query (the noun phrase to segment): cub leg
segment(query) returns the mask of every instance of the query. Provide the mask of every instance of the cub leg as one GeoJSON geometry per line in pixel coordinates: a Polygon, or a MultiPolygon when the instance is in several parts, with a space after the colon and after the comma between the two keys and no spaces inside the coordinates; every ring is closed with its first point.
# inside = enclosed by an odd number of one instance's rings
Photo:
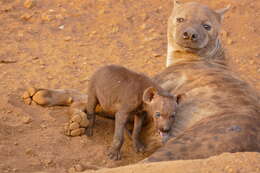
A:
{"type": "Polygon", "coordinates": [[[93,136],[93,129],[95,125],[96,116],[95,111],[96,107],[98,103],[98,100],[96,96],[95,92],[90,91],[88,97],[88,102],[86,108],[87,118],[89,121],[89,125],[86,131],[86,135],[89,136],[93,136]]]}
{"type": "Polygon", "coordinates": [[[124,130],[126,126],[127,120],[128,122],[129,113],[120,111],[116,113],[115,118],[115,130],[112,145],[111,149],[108,155],[111,160],[120,160],[121,158],[120,150],[123,144],[124,140],[124,130]]]}
{"type": "Polygon", "coordinates": [[[133,143],[134,150],[137,152],[144,152],[144,148],[145,148],[143,143],[140,140],[140,135],[144,121],[144,114],[140,113],[140,114],[135,115],[134,122],[134,127],[132,135],[133,143]]]}

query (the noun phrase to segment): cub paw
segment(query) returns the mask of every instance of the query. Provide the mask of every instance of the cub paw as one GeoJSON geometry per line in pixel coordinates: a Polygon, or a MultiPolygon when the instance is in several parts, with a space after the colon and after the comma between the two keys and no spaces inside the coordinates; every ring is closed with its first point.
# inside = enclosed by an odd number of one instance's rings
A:
{"type": "Polygon", "coordinates": [[[118,160],[121,160],[121,156],[120,151],[115,150],[111,150],[108,154],[109,159],[112,160],[116,160],[114,161],[118,160]]]}
{"type": "Polygon", "coordinates": [[[136,142],[133,147],[134,147],[134,151],[137,153],[144,153],[145,151],[145,145],[144,144],[140,142],[136,142]]]}

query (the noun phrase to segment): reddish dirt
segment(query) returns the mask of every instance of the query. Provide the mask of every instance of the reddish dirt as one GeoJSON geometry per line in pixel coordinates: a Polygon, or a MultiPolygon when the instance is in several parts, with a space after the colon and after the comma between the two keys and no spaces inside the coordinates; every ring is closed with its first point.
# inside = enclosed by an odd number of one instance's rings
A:
{"type": "MultiPolygon", "coordinates": [[[[98,118],[95,136],[89,139],[85,136],[72,138],[64,136],[61,132],[62,126],[67,120],[66,114],[67,108],[63,107],[45,108],[36,105],[32,106],[25,105],[20,98],[24,89],[30,86],[53,88],[73,88],[85,93],[89,77],[96,69],[105,64],[120,64],[137,71],[143,72],[151,76],[159,72],[164,68],[166,53],[166,32],[167,18],[172,8],[172,0],[149,0],[145,1],[131,0],[90,0],[86,1],[76,0],[51,0],[36,0],[36,4],[29,8],[24,7],[24,1],[12,0],[1,0],[0,5],[0,87],[0,94],[2,98],[0,102],[0,172],[30,172],[43,170],[50,172],[65,172],[75,164],[90,165],[101,167],[112,167],[134,163],[146,157],[147,155],[135,154],[128,140],[123,147],[123,160],[116,162],[109,161],[106,156],[106,152],[112,140],[113,130],[113,120],[98,118]]],[[[223,7],[231,3],[232,7],[224,19],[223,30],[223,42],[226,48],[228,62],[233,70],[259,91],[260,87],[260,1],[250,0],[231,1],[225,0],[213,1],[199,0],[215,9],[223,7]]]]}
{"type": "Polygon", "coordinates": [[[96,171],[86,171],[83,173],[133,173],[131,172],[140,173],[168,173],[174,171],[174,173],[260,173],[260,164],[259,166],[260,159],[260,153],[238,153],[232,154],[228,153],[224,153],[218,156],[214,156],[207,159],[188,160],[186,161],[181,160],[175,161],[155,163],[145,164],[138,164],[121,167],[110,169],[103,169],[96,171]]]}

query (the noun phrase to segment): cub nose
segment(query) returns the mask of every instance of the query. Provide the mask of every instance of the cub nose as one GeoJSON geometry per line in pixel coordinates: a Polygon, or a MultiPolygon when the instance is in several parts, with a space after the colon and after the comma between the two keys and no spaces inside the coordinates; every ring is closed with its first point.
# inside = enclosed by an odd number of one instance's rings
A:
{"type": "Polygon", "coordinates": [[[164,128],[160,128],[160,131],[166,133],[168,133],[170,130],[170,128],[166,127],[162,127],[164,128]]]}
{"type": "Polygon", "coordinates": [[[198,34],[192,29],[187,29],[187,30],[183,32],[183,39],[187,40],[196,41],[197,41],[198,37],[198,34]]]}

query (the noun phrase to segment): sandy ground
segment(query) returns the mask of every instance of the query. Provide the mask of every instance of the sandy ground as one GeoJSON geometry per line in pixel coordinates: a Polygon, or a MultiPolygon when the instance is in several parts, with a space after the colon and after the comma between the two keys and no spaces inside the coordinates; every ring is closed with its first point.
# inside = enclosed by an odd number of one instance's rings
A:
{"type": "MultiPolygon", "coordinates": [[[[85,93],[88,80],[94,70],[105,64],[120,64],[137,71],[143,72],[151,76],[159,72],[164,68],[166,52],[166,22],[172,7],[171,0],[89,0],[85,1],[79,0],[39,0],[31,6],[19,0],[0,0],[0,94],[2,98],[0,102],[0,172],[10,172],[25,173],[37,171],[59,172],[64,173],[75,164],[88,165],[99,167],[114,167],[135,163],[149,155],[135,154],[131,146],[131,142],[127,141],[123,147],[123,161],[113,162],[107,159],[106,153],[112,139],[113,131],[113,120],[98,118],[95,136],[90,139],[85,136],[72,138],[64,136],[61,132],[62,126],[67,120],[67,108],[63,107],[43,108],[37,105],[31,106],[25,105],[20,97],[25,88],[30,86],[54,88],[73,88],[85,93]]],[[[223,42],[227,50],[228,63],[232,69],[259,91],[260,85],[260,1],[252,0],[229,1],[225,0],[211,1],[199,0],[213,8],[221,8],[231,3],[232,8],[227,14],[223,24],[223,42]]],[[[245,155],[250,159],[255,159],[255,155],[245,155]]]]}
{"type": "Polygon", "coordinates": [[[207,173],[260,173],[260,153],[240,153],[232,154],[228,153],[224,153],[218,156],[214,156],[207,159],[203,159],[182,161],[183,160],[177,161],[173,161],[156,163],[144,164],[138,164],[110,169],[103,169],[96,171],[86,171],[83,173],[131,173],[135,172],[146,173],[167,173],[171,172],[178,173],[202,173],[200,172],[207,173]]]}

